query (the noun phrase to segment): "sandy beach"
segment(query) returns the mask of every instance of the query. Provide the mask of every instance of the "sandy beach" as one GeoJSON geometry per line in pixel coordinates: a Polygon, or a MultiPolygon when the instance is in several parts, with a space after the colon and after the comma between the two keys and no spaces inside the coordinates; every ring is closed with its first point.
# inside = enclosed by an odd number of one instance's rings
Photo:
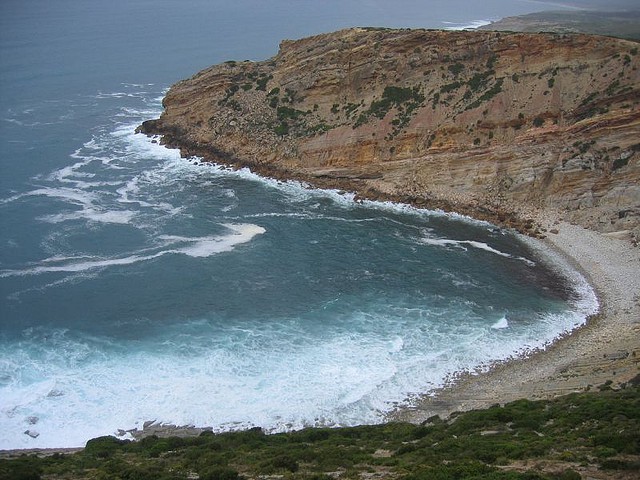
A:
{"type": "Polygon", "coordinates": [[[607,383],[614,389],[640,375],[640,249],[632,245],[630,238],[624,231],[613,234],[603,234],[567,223],[548,215],[540,222],[549,233],[543,242],[584,275],[596,291],[601,310],[583,326],[562,338],[549,347],[526,358],[513,360],[497,365],[487,372],[479,374],[465,374],[458,378],[449,386],[421,399],[416,406],[399,411],[392,415],[393,419],[419,423],[434,415],[445,417],[454,412],[488,407],[522,398],[533,399],[546,399],[565,394],[593,389],[607,383]]]}

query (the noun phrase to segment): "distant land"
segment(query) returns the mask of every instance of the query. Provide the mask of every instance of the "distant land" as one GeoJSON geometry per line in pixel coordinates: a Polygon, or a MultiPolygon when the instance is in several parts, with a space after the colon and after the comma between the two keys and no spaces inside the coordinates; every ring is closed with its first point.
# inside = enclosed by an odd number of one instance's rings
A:
{"type": "MultiPolygon", "coordinates": [[[[506,31],[532,33],[539,32],[570,33],[584,33],[610,36],[640,41],[640,4],[636,4],[635,10],[601,11],[597,10],[553,11],[546,11],[511,17],[507,17],[479,28],[481,30],[506,31]]],[[[608,8],[614,8],[613,4],[608,8]]]]}
{"type": "Polygon", "coordinates": [[[640,8],[637,0],[558,0],[554,1],[544,0],[534,0],[535,2],[552,6],[556,5],[560,7],[564,7],[587,10],[614,11],[626,11],[639,10],[640,8]]]}

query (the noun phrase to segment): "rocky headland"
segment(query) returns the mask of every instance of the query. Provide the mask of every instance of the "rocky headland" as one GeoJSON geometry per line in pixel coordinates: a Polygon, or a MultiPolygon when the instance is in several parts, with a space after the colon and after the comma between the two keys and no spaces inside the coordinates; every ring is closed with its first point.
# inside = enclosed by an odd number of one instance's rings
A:
{"type": "Polygon", "coordinates": [[[144,122],[139,131],[162,136],[162,143],[210,161],[247,167],[270,177],[302,179],[316,186],[354,190],[363,197],[405,201],[420,206],[459,212],[539,235],[536,213],[553,209],[565,220],[601,232],[613,232],[640,238],[640,61],[637,42],[580,34],[529,34],[523,33],[371,29],[355,28],[282,43],[277,55],[263,62],[229,61],[204,70],[172,87],[165,98],[161,119],[144,122]]]}

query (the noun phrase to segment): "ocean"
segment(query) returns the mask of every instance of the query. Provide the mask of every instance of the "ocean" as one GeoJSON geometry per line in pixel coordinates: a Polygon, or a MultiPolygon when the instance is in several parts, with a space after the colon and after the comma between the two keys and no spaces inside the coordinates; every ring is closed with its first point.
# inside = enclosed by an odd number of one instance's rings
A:
{"type": "Polygon", "coordinates": [[[246,170],[236,171],[186,158],[133,131],[142,121],[159,117],[167,87],[209,65],[231,59],[263,60],[275,54],[279,41],[352,26],[460,28],[549,7],[542,2],[446,0],[381,1],[135,0],[2,0],[0,14],[0,449],[81,446],[90,438],[142,427],[145,421],[212,427],[217,432],[259,426],[272,433],[314,425],[333,426],[381,422],[393,410],[440,386],[455,372],[484,370],[491,363],[538,349],[580,324],[598,308],[594,293],[582,277],[553,256],[512,232],[460,216],[377,202],[356,202],[350,193],[309,189],[305,184],[264,179],[246,170]]]}

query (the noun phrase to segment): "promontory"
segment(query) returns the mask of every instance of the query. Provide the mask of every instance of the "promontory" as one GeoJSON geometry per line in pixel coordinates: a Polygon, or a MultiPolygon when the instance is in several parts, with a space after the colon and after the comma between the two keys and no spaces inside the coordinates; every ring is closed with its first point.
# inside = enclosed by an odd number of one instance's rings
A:
{"type": "Polygon", "coordinates": [[[534,213],[553,209],[567,221],[601,232],[615,232],[636,240],[640,237],[640,57],[638,43],[609,37],[577,34],[534,34],[479,31],[445,31],[354,28],[292,41],[283,41],[276,56],[263,62],[229,61],[204,70],[172,86],[164,99],[161,119],[144,122],[139,131],[162,136],[162,143],[181,149],[184,156],[199,156],[208,161],[247,167],[267,176],[304,180],[314,185],[355,191],[363,197],[389,199],[468,214],[535,233],[534,213]]]}

